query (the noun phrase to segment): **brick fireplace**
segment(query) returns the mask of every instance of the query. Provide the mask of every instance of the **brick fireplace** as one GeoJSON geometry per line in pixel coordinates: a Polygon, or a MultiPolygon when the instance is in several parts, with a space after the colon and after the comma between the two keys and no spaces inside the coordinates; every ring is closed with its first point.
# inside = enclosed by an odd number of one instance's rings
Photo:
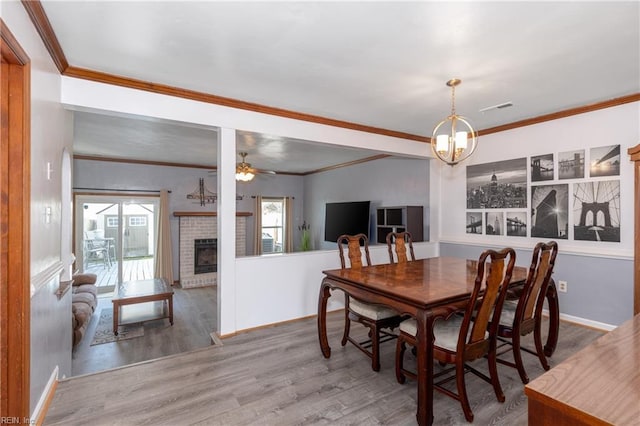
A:
{"type": "MultiPolygon", "coordinates": [[[[179,217],[179,272],[180,284],[182,288],[190,288],[217,285],[217,218],[214,212],[174,212],[174,216],[179,217]],[[206,251],[200,251],[200,258],[196,257],[196,240],[206,251]],[[201,268],[196,268],[199,259],[201,264],[201,268]],[[212,252],[214,245],[216,251],[212,252]],[[215,268],[210,267],[215,263],[215,268]]],[[[238,213],[236,219],[236,255],[245,256],[246,248],[246,217],[251,213],[238,213]]]]}

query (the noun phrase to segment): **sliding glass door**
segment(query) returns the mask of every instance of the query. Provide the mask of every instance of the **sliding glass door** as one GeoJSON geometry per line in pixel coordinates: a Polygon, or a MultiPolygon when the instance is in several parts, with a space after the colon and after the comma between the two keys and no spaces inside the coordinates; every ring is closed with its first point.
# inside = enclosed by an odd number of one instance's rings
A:
{"type": "Polygon", "coordinates": [[[76,195],[75,228],[75,241],[76,269],[96,274],[99,293],[111,293],[119,282],[147,279],[153,278],[155,254],[157,215],[159,203],[159,197],[135,197],[127,196],[117,197],[110,195],[76,195]]]}

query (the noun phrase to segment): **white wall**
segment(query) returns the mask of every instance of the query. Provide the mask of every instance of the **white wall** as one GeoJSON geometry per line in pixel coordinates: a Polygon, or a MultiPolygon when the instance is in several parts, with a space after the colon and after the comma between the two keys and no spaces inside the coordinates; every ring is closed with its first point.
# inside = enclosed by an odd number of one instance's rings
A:
{"type": "Polygon", "coordinates": [[[55,295],[63,265],[61,261],[61,175],[62,153],[65,146],[71,151],[71,114],[63,109],[60,103],[60,91],[61,77],[30,20],[21,2],[3,2],[1,8],[2,19],[30,59],[31,71],[31,212],[30,216],[31,226],[31,283],[23,283],[32,286],[31,311],[31,392],[30,411],[34,412],[52,375],[58,370],[62,376],[71,374],[71,315],[70,292],[59,301],[55,295]],[[45,208],[51,208],[52,213],[50,222],[45,221],[45,208]],[[47,163],[51,163],[52,174],[51,179],[47,179],[47,163]]]}
{"type": "MultiPolygon", "coordinates": [[[[429,196],[431,239],[443,243],[432,248],[436,255],[442,247],[447,247],[446,253],[457,252],[462,253],[467,247],[509,246],[525,250],[533,246],[536,240],[531,238],[493,237],[466,234],[464,228],[465,217],[466,165],[593,147],[620,144],[624,158],[626,149],[638,143],[638,102],[481,137],[478,150],[467,164],[455,167],[447,167],[435,161],[429,171],[430,180],[437,186],[431,187],[429,196]]],[[[425,158],[431,157],[428,144],[304,122],[181,99],[65,77],[62,83],[62,101],[71,108],[91,108],[135,114],[234,129],[241,129],[327,143],[358,147],[425,158]]],[[[255,309],[241,297],[243,289],[262,281],[271,273],[271,264],[262,264],[274,260],[269,258],[235,259],[236,268],[229,282],[221,278],[229,299],[236,300],[231,307],[223,303],[226,312],[220,323],[220,332],[227,335],[245,327],[240,313],[250,312],[250,324],[268,324],[274,317],[260,309],[255,309]],[[251,271],[261,271],[258,275],[246,274],[238,269],[240,262],[251,262],[251,271]]],[[[623,162],[621,173],[622,242],[618,243],[604,243],[560,241],[561,253],[582,256],[599,256],[631,262],[632,221],[631,216],[632,183],[630,164],[623,162]]],[[[561,310],[566,314],[614,325],[619,319],[600,312],[593,303],[584,309],[582,295],[594,294],[595,282],[582,286],[580,276],[564,276],[577,285],[575,290],[561,296],[561,310]]],[[[616,312],[628,315],[632,282],[626,262],[612,278],[621,286],[611,286],[610,296],[616,312]]],[[[293,305],[300,302],[295,297],[298,279],[306,276],[304,271],[300,277],[292,276],[284,281],[278,273],[278,285],[287,285],[291,292],[283,291],[284,297],[277,306],[293,305]]],[[[277,271],[300,271],[299,257],[285,257],[277,262],[285,262],[277,271]]],[[[235,189],[230,176],[228,183],[222,185],[229,204],[235,203],[235,189]]],[[[317,262],[314,254],[305,255],[304,262],[317,262]]],[[[235,162],[235,157],[229,155],[228,162],[235,162]]],[[[228,173],[232,174],[233,166],[229,164],[228,173]]],[[[562,270],[559,264],[555,272],[562,270]]]]}
{"type": "MultiPolygon", "coordinates": [[[[240,129],[277,135],[304,140],[358,147],[420,158],[430,157],[430,147],[423,143],[300,121],[198,102],[162,95],[71,78],[63,77],[62,88],[62,102],[72,109],[88,108],[189,122],[223,128],[223,132],[229,129],[240,129]]],[[[300,305],[300,312],[306,311],[305,304],[299,297],[300,280],[306,281],[309,271],[321,271],[322,262],[315,258],[323,255],[312,251],[311,254],[283,256],[277,260],[267,257],[244,259],[232,259],[236,266],[226,264],[219,256],[219,274],[218,299],[221,305],[218,331],[224,336],[245,328],[244,324],[269,324],[275,318],[290,319],[289,315],[295,315],[297,311],[277,313],[284,307],[300,305]],[[245,290],[254,288],[255,293],[268,288],[271,282],[277,283],[278,293],[271,293],[273,299],[262,299],[263,305],[256,306],[249,298],[242,297],[245,290]],[[268,305],[267,300],[276,300],[274,304],[268,305]],[[251,267],[239,268],[248,263],[251,267]],[[275,262],[279,267],[273,270],[275,262]]],[[[227,206],[219,211],[219,237],[221,223],[235,223],[235,218],[225,218],[226,215],[235,215],[235,181],[233,177],[236,158],[234,145],[228,156],[222,155],[219,161],[218,180],[219,207],[227,206]]],[[[320,284],[320,278],[308,283],[318,292],[320,284]]],[[[223,248],[228,245],[221,237],[218,242],[223,248]]],[[[225,141],[221,140],[222,147],[228,148],[225,141]]]]}
{"type": "MultiPolygon", "coordinates": [[[[443,207],[441,221],[440,243],[442,253],[467,257],[477,255],[483,248],[509,246],[524,250],[518,258],[518,264],[526,265],[530,263],[531,250],[536,243],[544,240],[537,238],[466,234],[466,166],[504,160],[552,153],[556,155],[560,152],[585,149],[588,163],[589,148],[621,144],[620,192],[621,242],[596,242],[558,239],[560,252],[554,275],[555,280],[567,280],[569,292],[560,294],[560,310],[567,318],[587,323],[591,321],[611,325],[619,324],[632,315],[633,291],[632,270],[634,224],[633,201],[633,166],[626,151],[640,142],[640,103],[637,102],[480,137],[477,151],[468,163],[453,167],[441,167],[440,203],[443,207]]],[[[572,236],[573,214],[573,183],[594,180],[613,180],[619,177],[588,178],[588,164],[586,170],[587,178],[548,181],[543,183],[569,183],[569,236],[572,236]]]]}

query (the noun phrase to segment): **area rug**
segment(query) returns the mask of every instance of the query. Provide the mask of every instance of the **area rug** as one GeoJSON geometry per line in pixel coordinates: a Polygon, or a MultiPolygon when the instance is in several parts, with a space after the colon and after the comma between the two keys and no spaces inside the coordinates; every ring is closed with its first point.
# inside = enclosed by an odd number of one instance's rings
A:
{"type": "Polygon", "coordinates": [[[113,308],[103,308],[101,311],[100,316],[93,339],[90,345],[95,345],[114,342],[144,336],[144,328],[142,324],[121,325],[118,330],[118,336],[114,335],[113,330],[113,308]]]}

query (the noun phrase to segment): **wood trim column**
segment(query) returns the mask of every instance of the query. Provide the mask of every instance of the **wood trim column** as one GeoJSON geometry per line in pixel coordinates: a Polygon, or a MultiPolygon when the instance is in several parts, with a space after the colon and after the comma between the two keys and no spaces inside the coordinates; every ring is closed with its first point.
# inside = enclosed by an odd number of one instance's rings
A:
{"type": "Polygon", "coordinates": [[[29,418],[30,412],[30,242],[30,60],[4,22],[0,19],[1,88],[0,165],[0,418],[29,418]]]}
{"type": "Polygon", "coordinates": [[[640,143],[634,147],[629,149],[628,152],[630,158],[634,163],[635,176],[634,181],[634,249],[634,315],[640,314],[640,143]]]}

